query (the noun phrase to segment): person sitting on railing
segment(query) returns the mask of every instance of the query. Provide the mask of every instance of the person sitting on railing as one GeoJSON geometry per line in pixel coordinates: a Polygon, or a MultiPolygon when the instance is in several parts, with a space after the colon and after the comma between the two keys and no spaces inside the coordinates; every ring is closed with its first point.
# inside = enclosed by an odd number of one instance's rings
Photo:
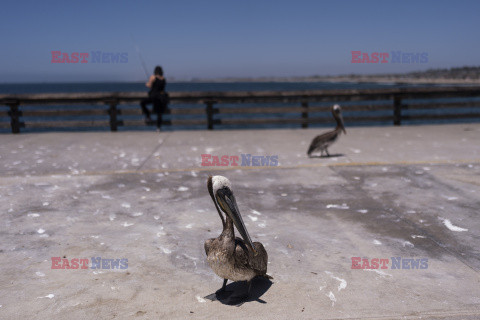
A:
{"type": "Polygon", "coordinates": [[[165,110],[169,102],[169,98],[168,93],[165,92],[166,81],[163,75],[163,70],[161,66],[156,66],[154,70],[154,74],[150,76],[150,77],[146,85],[150,89],[148,98],[142,100],[140,104],[141,106],[142,112],[145,116],[147,124],[152,121],[148,107],[147,109],[147,104],[153,103],[153,113],[157,114],[157,119],[156,123],[158,132],[160,130],[162,119],[162,114],[165,110]]]}

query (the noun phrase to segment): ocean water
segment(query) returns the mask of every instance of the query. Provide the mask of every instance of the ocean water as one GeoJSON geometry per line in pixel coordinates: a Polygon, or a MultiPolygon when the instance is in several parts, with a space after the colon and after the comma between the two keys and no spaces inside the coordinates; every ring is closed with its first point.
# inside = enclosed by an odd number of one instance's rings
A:
{"type": "MultiPolygon", "coordinates": [[[[428,87],[433,85],[419,85],[387,83],[310,82],[226,82],[222,83],[210,82],[173,82],[167,84],[166,90],[170,92],[183,92],[254,91],[284,91],[347,89],[375,89],[405,87],[428,87]]],[[[12,84],[0,84],[0,94],[66,93],[83,92],[148,92],[144,83],[34,83],[12,84]]],[[[413,115],[427,112],[431,114],[480,113],[480,109],[476,107],[468,107],[470,108],[414,110],[406,110],[401,113],[405,115],[413,115]]],[[[276,114],[232,115],[228,114],[222,115],[222,119],[255,118],[285,118],[298,117],[298,113],[294,114],[284,113],[274,113],[276,114]]],[[[236,125],[217,125],[214,129],[274,128],[298,128],[299,124],[286,125],[282,124],[248,126],[236,125]]],[[[410,124],[476,122],[480,122],[480,118],[433,120],[414,120],[401,122],[406,125],[410,124]]],[[[348,112],[348,104],[378,104],[393,103],[389,101],[367,101],[365,102],[345,102],[340,104],[344,106],[344,117],[365,115],[365,111],[361,112],[348,112]]],[[[21,132],[54,131],[70,131],[85,130],[108,131],[108,127],[104,128],[84,129],[75,128],[55,129],[31,129],[27,128],[21,128],[21,132]]],[[[480,103],[480,98],[456,99],[417,100],[416,103],[475,101],[480,103]]],[[[366,121],[354,123],[358,126],[385,125],[392,125],[391,122],[366,121]]],[[[204,126],[166,126],[164,130],[187,129],[205,129],[204,126]]],[[[58,109],[58,106],[40,106],[21,106],[21,110],[38,109],[58,109]]],[[[387,110],[385,111],[371,111],[368,116],[391,116],[393,111],[387,110]]],[[[281,103],[269,103],[265,104],[242,104],[242,106],[271,107],[285,105],[281,103]]],[[[152,130],[152,127],[142,126],[138,127],[119,127],[119,131],[128,130],[152,130]]],[[[171,107],[180,108],[206,108],[203,105],[176,104],[171,107]]],[[[165,115],[165,119],[191,119],[199,116],[165,115]]],[[[90,117],[65,117],[65,120],[96,120],[100,118],[90,117]]],[[[105,108],[105,106],[77,106],[74,108],[105,108]]],[[[329,116],[321,113],[310,113],[310,117],[329,116]]],[[[138,116],[123,116],[123,119],[142,119],[138,116]]],[[[319,127],[332,126],[327,124],[312,124],[311,127],[319,127]]],[[[330,105],[331,103],[311,103],[310,106],[330,105]]],[[[140,108],[136,105],[122,105],[121,108],[140,108]]],[[[234,104],[225,104],[221,107],[232,108],[239,106],[234,104]]],[[[9,122],[9,118],[0,116],[0,122],[9,122]]],[[[38,121],[38,118],[32,119],[25,117],[21,121],[38,121]]],[[[0,129],[0,132],[9,132],[9,129],[0,129]]],[[[48,121],[53,119],[42,118],[43,121],[48,121]]],[[[7,108],[0,106],[1,111],[7,108]]],[[[106,115],[101,119],[106,119],[106,115]]]]}
{"type": "MultiPolygon", "coordinates": [[[[222,83],[212,82],[173,82],[167,84],[166,91],[178,92],[201,91],[267,91],[271,90],[276,91],[319,90],[340,89],[364,89],[402,87],[417,87],[420,85],[411,85],[405,84],[399,85],[387,83],[380,84],[374,83],[320,82],[226,82],[222,83]]],[[[0,84],[0,94],[47,93],[98,92],[135,92],[148,91],[143,83],[135,82],[115,83],[103,82],[101,83],[32,83],[0,84]]]]}

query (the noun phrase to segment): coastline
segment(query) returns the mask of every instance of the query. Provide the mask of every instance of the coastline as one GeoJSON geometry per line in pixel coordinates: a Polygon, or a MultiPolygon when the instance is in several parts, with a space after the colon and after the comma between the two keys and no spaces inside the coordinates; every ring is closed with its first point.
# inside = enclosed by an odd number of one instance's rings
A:
{"type": "Polygon", "coordinates": [[[356,76],[352,77],[346,76],[333,76],[331,77],[301,77],[295,78],[291,77],[253,78],[234,78],[212,79],[195,79],[188,81],[171,80],[171,83],[183,83],[187,82],[194,83],[239,83],[258,82],[262,83],[267,82],[296,82],[300,83],[305,82],[322,82],[341,83],[339,82],[348,83],[378,83],[401,84],[432,84],[436,85],[441,84],[480,85],[480,79],[464,79],[442,78],[424,78],[398,77],[366,76],[356,76]]]}

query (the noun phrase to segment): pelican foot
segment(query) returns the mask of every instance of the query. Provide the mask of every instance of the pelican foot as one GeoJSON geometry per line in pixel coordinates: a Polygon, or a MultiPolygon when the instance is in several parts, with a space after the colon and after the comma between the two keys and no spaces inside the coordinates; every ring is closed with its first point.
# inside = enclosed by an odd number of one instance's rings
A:
{"type": "Polygon", "coordinates": [[[225,291],[226,289],[226,285],[228,281],[228,279],[224,279],[222,287],[220,290],[221,291],[225,291]]]}
{"type": "Polygon", "coordinates": [[[224,279],[223,285],[222,288],[221,288],[215,292],[216,297],[220,299],[223,299],[229,297],[233,291],[231,290],[226,290],[226,286],[228,279],[224,279]]]}

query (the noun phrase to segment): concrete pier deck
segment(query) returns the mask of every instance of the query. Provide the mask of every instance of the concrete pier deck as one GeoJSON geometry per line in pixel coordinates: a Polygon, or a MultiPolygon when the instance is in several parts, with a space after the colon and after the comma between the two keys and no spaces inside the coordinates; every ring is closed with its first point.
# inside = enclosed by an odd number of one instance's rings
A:
{"type": "MultiPolygon", "coordinates": [[[[308,159],[305,153],[312,138],[324,129],[279,130],[74,133],[0,134],[0,319],[7,319],[308,319],[480,319],[480,124],[456,125],[350,128],[329,151],[334,157],[308,159]],[[231,180],[239,207],[252,239],[264,243],[269,255],[269,274],[275,278],[270,282],[255,280],[251,298],[238,307],[205,298],[221,287],[222,281],[206,264],[203,242],[221,233],[221,223],[205,187],[209,174],[222,174],[231,180]],[[239,156],[243,154],[278,156],[279,166],[247,167],[235,166],[201,167],[201,154],[239,156]],[[89,260],[88,269],[52,269],[52,257],[89,260]],[[389,260],[385,269],[352,269],[352,257],[389,260]],[[125,269],[92,268],[92,257],[104,259],[129,259],[125,269]],[[400,270],[392,258],[403,260],[400,270]],[[418,258],[424,264],[415,267],[418,258]]],[[[240,293],[244,284],[233,283],[227,287],[240,293]]]]}

